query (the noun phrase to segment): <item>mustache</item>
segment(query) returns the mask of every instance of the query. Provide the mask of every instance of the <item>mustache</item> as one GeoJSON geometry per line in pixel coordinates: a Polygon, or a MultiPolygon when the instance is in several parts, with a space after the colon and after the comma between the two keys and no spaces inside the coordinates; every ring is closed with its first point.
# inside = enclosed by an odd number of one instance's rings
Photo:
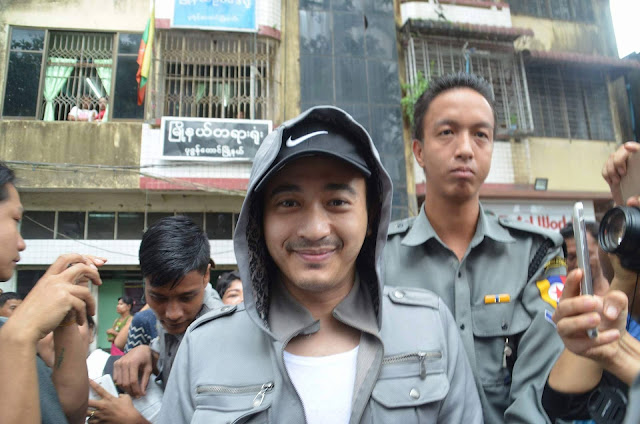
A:
{"type": "Polygon", "coordinates": [[[291,251],[311,249],[321,250],[324,249],[338,249],[342,248],[343,244],[342,240],[337,237],[333,236],[329,236],[319,240],[310,240],[305,238],[301,238],[294,240],[286,242],[284,246],[287,251],[291,251]]]}

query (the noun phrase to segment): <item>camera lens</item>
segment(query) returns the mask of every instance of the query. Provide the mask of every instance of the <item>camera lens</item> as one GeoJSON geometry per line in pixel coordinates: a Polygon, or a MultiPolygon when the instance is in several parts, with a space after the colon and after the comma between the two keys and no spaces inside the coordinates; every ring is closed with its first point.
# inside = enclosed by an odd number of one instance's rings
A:
{"type": "Polygon", "coordinates": [[[619,247],[624,237],[626,229],[626,218],[623,210],[616,208],[611,210],[611,214],[607,214],[606,221],[604,219],[602,224],[603,232],[603,249],[606,251],[611,253],[616,251],[619,247]]]}
{"type": "Polygon", "coordinates": [[[598,237],[599,243],[603,250],[609,253],[613,253],[619,256],[622,266],[631,270],[640,271],[640,209],[634,207],[618,206],[608,211],[604,216],[601,223],[598,237]]]}

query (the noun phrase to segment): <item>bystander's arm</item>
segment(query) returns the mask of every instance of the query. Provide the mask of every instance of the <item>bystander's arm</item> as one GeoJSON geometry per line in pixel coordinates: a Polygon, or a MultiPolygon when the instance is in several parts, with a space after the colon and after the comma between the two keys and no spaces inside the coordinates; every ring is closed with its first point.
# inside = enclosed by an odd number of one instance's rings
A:
{"type": "Polygon", "coordinates": [[[39,399],[39,389],[36,362],[36,344],[39,339],[38,334],[34,334],[34,329],[17,321],[9,321],[0,328],[0,383],[0,410],[2,414],[2,423],[7,424],[41,424],[41,415],[39,399]],[[20,384],[9,384],[9,382],[18,383],[20,384]]]}
{"type": "Polygon", "coordinates": [[[56,389],[61,404],[70,424],[80,424],[84,422],[88,398],[88,377],[86,364],[87,348],[86,344],[81,337],[75,318],[75,313],[66,318],[54,331],[55,360],[52,370],[52,380],[56,389]]]}
{"type": "Polygon", "coordinates": [[[125,324],[120,330],[117,334],[114,340],[114,343],[118,349],[123,350],[126,344],[130,326],[132,321],[132,317],[130,317],[125,324]]]}

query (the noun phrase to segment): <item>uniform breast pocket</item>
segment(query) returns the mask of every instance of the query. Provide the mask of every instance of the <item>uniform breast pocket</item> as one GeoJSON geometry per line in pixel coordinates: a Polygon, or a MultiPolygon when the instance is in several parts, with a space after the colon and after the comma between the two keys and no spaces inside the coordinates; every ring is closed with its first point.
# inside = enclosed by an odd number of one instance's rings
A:
{"type": "Polygon", "coordinates": [[[271,398],[274,388],[274,382],[269,382],[260,384],[239,386],[217,385],[199,385],[196,390],[196,409],[191,422],[199,424],[216,424],[220,423],[245,424],[264,424],[269,423],[269,412],[271,404],[271,398]]]}
{"type": "Polygon", "coordinates": [[[445,398],[449,390],[449,382],[445,372],[444,359],[441,351],[419,351],[409,353],[390,356],[384,358],[380,375],[372,394],[373,401],[368,412],[371,416],[369,420],[362,421],[376,423],[391,423],[416,424],[426,422],[436,422],[441,401],[445,398]]]}
{"type": "Polygon", "coordinates": [[[511,383],[511,366],[517,352],[517,340],[520,334],[526,330],[531,323],[531,319],[522,306],[516,302],[504,303],[486,304],[474,306],[472,310],[474,342],[477,372],[485,393],[493,405],[502,405],[506,408],[509,404],[509,395],[511,383]]]}

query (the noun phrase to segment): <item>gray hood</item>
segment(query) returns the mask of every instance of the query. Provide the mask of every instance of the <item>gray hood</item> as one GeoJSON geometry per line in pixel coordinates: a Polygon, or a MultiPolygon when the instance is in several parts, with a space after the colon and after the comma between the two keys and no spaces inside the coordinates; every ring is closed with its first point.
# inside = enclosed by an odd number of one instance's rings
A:
{"type": "Polygon", "coordinates": [[[381,324],[381,297],[383,284],[381,278],[382,252],[386,241],[392,198],[392,184],[389,176],[380,161],[379,155],[371,139],[363,127],[348,114],[340,109],[332,106],[318,106],[304,112],[297,117],[282,124],[267,136],[258,150],[254,159],[247,192],[236,227],[234,237],[234,249],[243,285],[245,307],[254,322],[270,334],[268,320],[270,297],[276,276],[276,268],[267,251],[262,230],[263,203],[261,194],[255,192],[255,187],[272,167],[284,141],[283,134],[288,128],[309,122],[326,122],[330,127],[339,129],[350,135],[355,142],[359,144],[372,175],[367,179],[368,195],[373,198],[367,199],[371,209],[369,220],[373,218],[371,235],[367,236],[357,261],[357,272],[361,283],[369,292],[373,310],[377,317],[378,329],[381,324]]]}

